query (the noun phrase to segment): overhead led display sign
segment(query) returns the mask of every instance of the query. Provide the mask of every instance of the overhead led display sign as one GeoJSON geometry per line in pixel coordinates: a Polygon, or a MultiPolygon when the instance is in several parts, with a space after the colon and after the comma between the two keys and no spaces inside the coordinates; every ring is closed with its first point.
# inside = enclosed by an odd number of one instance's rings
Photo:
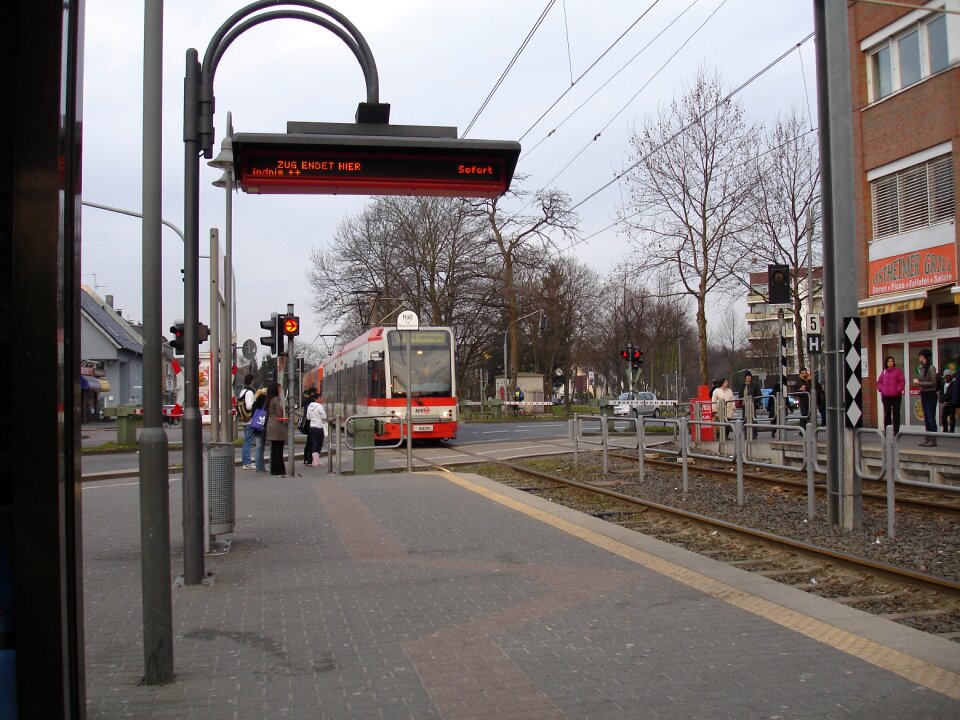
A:
{"type": "Polygon", "coordinates": [[[238,134],[233,137],[234,164],[240,188],[247,193],[270,194],[336,194],[448,196],[496,198],[509,188],[520,152],[519,143],[449,138],[366,135],[281,134],[238,134]]]}

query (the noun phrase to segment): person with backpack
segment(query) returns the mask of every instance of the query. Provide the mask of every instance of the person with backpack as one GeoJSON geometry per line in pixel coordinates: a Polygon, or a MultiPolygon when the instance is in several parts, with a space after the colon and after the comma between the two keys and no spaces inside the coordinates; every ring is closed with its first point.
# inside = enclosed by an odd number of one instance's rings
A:
{"type": "Polygon", "coordinates": [[[244,437],[241,452],[241,468],[247,470],[252,470],[256,467],[251,458],[251,449],[254,443],[256,434],[250,423],[254,409],[254,402],[256,398],[256,389],[253,385],[254,375],[247,373],[244,379],[244,386],[238,394],[237,399],[237,416],[244,429],[244,437]]]}
{"type": "Polygon", "coordinates": [[[943,378],[941,396],[941,425],[944,433],[955,433],[956,421],[956,410],[960,403],[960,381],[954,375],[953,371],[948,368],[943,371],[943,378]]]}

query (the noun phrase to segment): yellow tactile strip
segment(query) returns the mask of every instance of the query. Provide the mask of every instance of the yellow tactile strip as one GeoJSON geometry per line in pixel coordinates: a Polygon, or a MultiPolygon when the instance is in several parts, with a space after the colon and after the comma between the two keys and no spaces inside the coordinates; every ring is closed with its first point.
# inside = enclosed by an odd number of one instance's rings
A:
{"type": "Polygon", "coordinates": [[[960,700],[960,675],[902,652],[746,592],[638,549],[629,546],[499,493],[453,473],[441,473],[440,476],[457,485],[599,547],[746,611],[799,633],[955,700],[960,700]]]}

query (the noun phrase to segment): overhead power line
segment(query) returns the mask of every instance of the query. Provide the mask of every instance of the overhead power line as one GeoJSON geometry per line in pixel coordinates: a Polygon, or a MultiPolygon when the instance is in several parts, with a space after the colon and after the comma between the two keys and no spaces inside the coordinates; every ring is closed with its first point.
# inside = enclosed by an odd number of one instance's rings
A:
{"type": "MultiPolygon", "coordinates": [[[[658,39],[688,12],[700,0],[694,0],[658,33],[652,38],[633,56],[571,112],[545,136],[521,156],[521,161],[533,152],[577,113],[652,45],[658,39]]],[[[543,116],[535,124],[528,129],[520,139],[521,140],[533,129],[543,116]]],[[[557,101],[561,100],[563,95],[557,101]]],[[[551,110],[553,105],[547,111],[551,110]]]]}
{"type": "MultiPolygon", "coordinates": [[[[660,0],[654,0],[621,34],[616,40],[612,43],[591,63],[589,67],[574,80],[571,73],[571,84],[537,119],[518,139],[518,143],[522,141],[540,122],[574,87],[578,83],[641,21],[660,0]]],[[[621,72],[626,66],[625,64],[617,73],[621,72]]],[[[568,56],[569,54],[569,39],[568,41],[568,56]]],[[[637,57],[636,55],[627,64],[637,57]]]]}
{"type": "Polygon", "coordinates": [[[713,112],[778,64],[793,52],[801,47],[814,36],[813,31],[804,38],[752,76],[692,121],[680,129],[661,144],[616,175],[610,180],[571,207],[571,211],[576,209],[622,178],[629,172],[640,165],[653,155],[661,150],[695,125],[703,120],[713,112]]]}
{"type": "Polygon", "coordinates": [[[537,20],[499,78],[460,137],[465,138],[496,92],[540,26],[557,0],[549,0],[546,6],[537,20]]]}

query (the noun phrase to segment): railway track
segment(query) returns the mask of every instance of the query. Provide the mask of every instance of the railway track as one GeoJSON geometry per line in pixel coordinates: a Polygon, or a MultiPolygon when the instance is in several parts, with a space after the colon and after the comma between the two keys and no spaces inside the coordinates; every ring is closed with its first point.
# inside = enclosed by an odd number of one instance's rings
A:
{"type": "MultiPolygon", "coordinates": [[[[643,494],[644,486],[633,481],[629,463],[637,460],[616,458],[622,464],[605,480],[596,465],[591,469],[582,457],[577,469],[567,456],[518,462],[493,459],[456,447],[458,453],[479,463],[474,469],[480,474],[592,515],[824,597],[960,643],[960,571],[937,574],[904,563],[888,562],[826,543],[817,543],[724,517],[723,512],[683,507],[675,496],[672,503],[643,494]],[[549,470],[531,467],[531,463],[549,466],[549,470]]],[[[954,539],[945,543],[956,552],[958,531],[952,515],[943,525],[948,530],[932,530],[934,536],[952,530],[954,539]]],[[[459,462],[436,462],[417,455],[417,461],[444,470],[465,467],[459,462]]],[[[675,475],[658,464],[648,474],[656,473],[660,482],[675,475]]],[[[783,492],[777,494],[777,503],[802,505],[797,499],[785,500],[783,492]]],[[[710,468],[696,466],[690,472],[723,475],[710,468]]],[[[763,505],[768,494],[750,498],[751,503],[763,505]]],[[[766,488],[772,487],[770,476],[759,481],[766,488]]],[[[730,515],[729,492],[723,509],[730,515]]]]}
{"type": "MultiPolygon", "coordinates": [[[[960,519],[960,493],[955,489],[919,489],[914,486],[897,483],[895,501],[897,505],[903,507],[950,514],[960,519]]],[[[792,472],[779,469],[766,469],[752,465],[751,471],[744,470],[744,481],[779,485],[804,493],[807,486],[806,479],[800,471],[792,472]]],[[[689,465],[690,471],[708,473],[721,477],[736,478],[736,471],[730,468],[730,463],[710,463],[700,458],[692,459],[689,465]]],[[[885,484],[879,481],[865,480],[862,494],[865,500],[886,506],[887,497],[885,484]]],[[[679,472],[680,468],[678,462],[646,458],[644,464],[679,472]]],[[[826,493],[823,474],[817,474],[818,482],[815,490],[819,493],[826,493]]],[[[611,456],[637,463],[636,457],[620,453],[612,453],[611,456]]]]}

